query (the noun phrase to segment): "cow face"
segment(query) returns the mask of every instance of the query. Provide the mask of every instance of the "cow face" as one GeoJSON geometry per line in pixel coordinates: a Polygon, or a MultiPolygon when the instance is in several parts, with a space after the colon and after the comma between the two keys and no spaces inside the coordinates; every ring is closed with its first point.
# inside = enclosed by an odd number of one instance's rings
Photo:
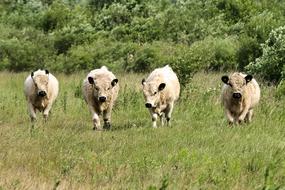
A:
{"type": "Polygon", "coordinates": [[[253,78],[252,75],[248,75],[244,77],[238,73],[235,73],[229,77],[227,76],[223,76],[221,79],[223,82],[229,86],[232,94],[232,98],[236,100],[238,100],[242,99],[244,92],[245,87],[252,79],[253,78]]]}
{"type": "Polygon", "coordinates": [[[145,102],[145,103],[146,108],[156,108],[160,100],[160,93],[165,89],[166,85],[165,83],[160,83],[158,84],[154,82],[146,83],[145,79],[143,79],[142,82],[143,87],[143,91],[145,102]]]}
{"type": "Polygon", "coordinates": [[[37,70],[39,71],[32,72],[31,75],[32,79],[33,79],[36,90],[37,96],[41,97],[45,97],[47,95],[48,91],[49,74],[49,71],[47,70],[37,70]]]}
{"type": "Polygon", "coordinates": [[[94,89],[93,94],[94,92],[94,97],[100,102],[102,103],[107,101],[108,97],[112,94],[112,89],[117,85],[118,81],[118,79],[108,80],[94,80],[94,78],[92,77],[88,77],[89,84],[90,83],[93,87],[94,89]]]}

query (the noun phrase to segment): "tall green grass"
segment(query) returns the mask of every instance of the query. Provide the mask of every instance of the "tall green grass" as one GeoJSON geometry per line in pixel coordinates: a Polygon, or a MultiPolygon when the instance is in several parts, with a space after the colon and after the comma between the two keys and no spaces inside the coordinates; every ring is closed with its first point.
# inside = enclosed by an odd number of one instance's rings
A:
{"type": "Polygon", "coordinates": [[[221,85],[219,73],[200,73],[195,76],[192,81],[183,92],[174,109],[173,118],[171,127],[151,128],[151,120],[148,112],[144,106],[143,97],[141,91],[141,79],[145,76],[134,74],[122,74],[118,75],[120,86],[119,98],[113,112],[112,119],[113,126],[111,131],[98,132],[92,130],[91,116],[81,96],[81,83],[86,73],[79,73],[68,76],[60,74],[56,75],[60,82],[60,93],[47,123],[42,118],[41,114],[37,113],[38,119],[33,129],[28,116],[26,103],[23,93],[23,82],[28,73],[11,73],[1,72],[0,78],[0,189],[173,189],[272,189],[285,188],[285,100],[274,98],[274,87],[269,87],[262,85],[262,99],[256,110],[251,124],[229,128],[220,103],[220,93],[221,85]]]}

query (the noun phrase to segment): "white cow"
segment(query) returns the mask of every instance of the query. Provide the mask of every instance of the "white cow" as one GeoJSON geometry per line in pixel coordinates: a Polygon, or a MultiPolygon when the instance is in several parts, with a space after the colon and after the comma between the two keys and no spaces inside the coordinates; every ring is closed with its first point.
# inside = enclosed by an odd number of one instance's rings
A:
{"type": "Polygon", "coordinates": [[[241,73],[236,72],[228,76],[222,76],[221,80],[225,83],[222,89],[222,104],[224,105],[225,113],[228,119],[230,124],[236,123],[240,123],[244,121],[251,122],[252,117],[253,113],[253,109],[258,103],[260,99],[260,88],[258,84],[254,78],[250,75],[246,75],[241,73]]]}
{"type": "Polygon", "coordinates": [[[118,80],[112,72],[108,70],[104,65],[100,69],[96,69],[91,71],[83,81],[83,86],[82,90],[83,92],[84,98],[92,114],[94,130],[102,130],[100,126],[100,122],[99,115],[103,114],[104,124],[103,129],[110,129],[111,125],[111,113],[114,103],[117,99],[119,88],[118,80]]]}
{"type": "Polygon", "coordinates": [[[58,80],[47,70],[39,70],[32,72],[26,79],[24,83],[24,93],[26,97],[27,102],[31,120],[34,121],[36,120],[36,110],[43,112],[43,115],[45,119],[46,120],[54,102],[58,96],[59,86],[58,80]]]}
{"type": "Polygon", "coordinates": [[[156,122],[159,115],[163,126],[163,117],[165,117],[167,121],[167,124],[169,124],[175,101],[179,98],[180,90],[180,84],[178,79],[176,75],[173,71],[170,66],[166,65],[165,67],[156,69],[149,75],[147,79],[142,80],[144,99],[145,97],[145,106],[149,109],[152,119],[152,125],[155,129],[157,126],[156,122]]]}

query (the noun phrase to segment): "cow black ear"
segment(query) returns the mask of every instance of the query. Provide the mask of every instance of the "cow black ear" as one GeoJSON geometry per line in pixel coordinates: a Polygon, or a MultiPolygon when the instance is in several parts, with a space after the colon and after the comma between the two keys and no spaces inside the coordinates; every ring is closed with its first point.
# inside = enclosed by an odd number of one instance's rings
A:
{"type": "Polygon", "coordinates": [[[49,71],[47,70],[44,71],[46,72],[44,73],[49,74],[49,71]]]}
{"type": "Polygon", "coordinates": [[[95,83],[93,77],[88,77],[88,80],[90,84],[94,84],[95,83]]]}
{"type": "Polygon", "coordinates": [[[226,76],[222,76],[221,79],[225,84],[228,84],[229,78],[229,77],[225,75],[226,76]]]}
{"type": "Polygon", "coordinates": [[[165,88],[166,84],[165,83],[161,83],[158,88],[159,91],[163,90],[165,88]]]}
{"type": "Polygon", "coordinates": [[[250,82],[253,78],[253,76],[252,75],[248,75],[245,77],[246,83],[250,82]]]}
{"type": "Polygon", "coordinates": [[[118,79],[113,79],[111,83],[111,84],[113,87],[118,83],[118,79]]]}
{"type": "Polygon", "coordinates": [[[34,72],[31,72],[31,77],[35,76],[34,75],[34,72]]]}
{"type": "Polygon", "coordinates": [[[144,78],[143,78],[141,82],[142,85],[145,85],[145,81],[146,82],[144,78]]]}

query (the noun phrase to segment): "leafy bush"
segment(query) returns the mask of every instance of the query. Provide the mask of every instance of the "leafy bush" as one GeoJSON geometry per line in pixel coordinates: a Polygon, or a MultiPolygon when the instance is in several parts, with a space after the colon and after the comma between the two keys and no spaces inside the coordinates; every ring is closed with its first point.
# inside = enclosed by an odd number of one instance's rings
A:
{"type": "Polygon", "coordinates": [[[69,7],[64,3],[60,1],[54,1],[45,11],[43,15],[39,20],[41,21],[39,25],[45,32],[50,32],[58,28],[59,29],[65,26],[68,21],[72,20],[71,17],[71,11],[69,7]]]}
{"type": "Polygon", "coordinates": [[[5,69],[13,71],[19,71],[32,70],[36,68],[43,67],[45,66],[46,61],[53,58],[53,54],[52,45],[48,39],[46,39],[43,33],[32,28],[27,28],[21,31],[20,32],[11,28],[7,28],[0,33],[4,35],[4,39],[0,39],[0,59],[1,65],[0,69],[5,69]],[[5,31],[9,31],[10,35],[5,33],[5,31]]]}
{"type": "Polygon", "coordinates": [[[268,39],[262,46],[262,51],[263,53],[261,57],[256,59],[255,61],[250,63],[247,67],[248,71],[254,73],[258,74],[265,79],[269,81],[274,83],[278,83],[281,79],[282,75],[282,70],[284,66],[285,56],[285,26],[282,26],[271,32],[268,39]]]}
{"type": "Polygon", "coordinates": [[[54,41],[54,49],[56,50],[57,54],[66,53],[72,45],[79,45],[90,41],[94,36],[95,31],[90,22],[91,22],[90,16],[90,12],[85,10],[79,6],[74,7],[72,11],[70,10],[71,8],[63,3],[56,2],[52,4],[52,5],[47,11],[43,18],[42,23],[43,30],[46,32],[50,32],[49,35],[50,39],[54,41]]]}
{"type": "Polygon", "coordinates": [[[239,39],[240,46],[237,51],[237,56],[236,54],[237,59],[238,69],[240,70],[244,70],[245,67],[251,62],[252,62],[262,54],[262,50],[261,47],[256,38],[253,38],[246,35],[242,35],[239,39]]]}
{"type": "Polygon", "coordinates": [[[47,58],[45,50],[43,47],[37,46],[30,42],[26,41],[21,41],[15,38],[11,38],[13,39],[2,41],[0,43],[0,53],[2,56],[1,58],[5,65],[5,69],[7,69],[13,71],[33,70],[36,67],[43,67],[44,65],[44,60],[47,58]]]}
{"type": "Polygon", "coordinates": [[[10,24],[17,28],[21,29],[28,26],[32,26],[36,27],[40,22],[38,18],[40,18],[44,9],[44,8],[41,2],[36,0],[30,0],[25,3],[21,1],[14,3],[11,2],[7,3],[5,11],[3,11],[2,19],[1,19],[3,23],[10,24]]]}
{"type": "Polygon", "coordinates": [[[140,43],[144,43],[154,41],[159,40],[162,34],[161,35],[160,20],[159,22],[160,16],[159,18],[160,15],[155,16],[157,17],[151,17],[145,18],[135,17],[132,21],[130,25],[129,34],[131,40],[136,41],[140,43]],[[152,30],[148,30],[151,28],[152,28],[152,30]]]}
{"type": "Polygon", "coordinates": [[[213,70],[227,70],[234,69],[236,66],[236,58],[235,58],[239,43],[238,42],[234,37],[225,38],[225,39],[218,38],[214,38],[210,37],[205,39],[201,41],[195,42],[191,47],[190,53],[191,55],[190,60],[191,58],[191,63],[194,64],[198,65],[200,69],[204,69],[208,71],[213,70]]]}
{"type": "Polygon", "coordinates": [[[121,70],[121,71],[126,67],[127,57],[129,54],[133,52],[137,45],[130,43],[124,43],[113,41],[109,39],[100,39],[95,41],[91,43],[87,43],[71,47],[66,54],[60,54],[54,62],[53,61],[49,62],[48,66],[52,68],[53,70],[62,71],[68,74],[75,72],[79,70],[89,70],[97,68],[105,65],[111,69],[114,69],[118,71],[121,70]]]}
{"type": "Polygon", "coordinates": [[[177,74],[179,78],[182,85],[186,85],[191,79],[194,73],[197,72],[200,67],[200,65],[192,61],[191,47],[182,44],[178,45],[174,43],[166,42],[162,42],[156,41],[158,42],[147,43],[140,46],[135,46],[135,50],[128,54],[129,57],[127,63],[126,61],[124,67],[127,71],[142,72],[149,72],[156,68],[165,66],[166,65],[170,65],[177,74]]]}
{"type": "Polygon", "coordinates": [[[136,72],[145,72],[150,71],[151,66],[154,66],[156,63],[157,62],[156,58],[155,50],[154,50],[150,48],[143,48],[136,53],[136,58],[134,62],[134,65],[131,70],[132,70],[136,72]]]}
{"type": "Polygon", "coordinates": [[[131,18],[131,15],[129,11],[126,6],[119,3],[115,3],[106,8],[106,7],[102,9],[99,15],[94,19],[95,23],[95,27],[98,29],[109,30],[111,30],[117,26],[123,24],[129,23],[131,18]]]}
{"type": "Polygon", "coordinates": [[[116,71],[139,72],[149,72],[155,68],[170,64],[177,73],[185,86],[191,79],[194,73],[200,70],[209,71],[231,70],[235,69],[244,70],[245,66],[252,62],[248,69],[253,72],[259,73],[270,81],[277,82],[283,78],[281,74],[283,59],[283,46],[277,34],[262,46],[272,29],[279,27],[285,20],[284,11],[285,1],[217,0],[213,1],[207,0],[164,0],[160,1],[124,0],[104,0],[100,1],[90,0],[32,0],[0,1],[0,70],[7,69],[16,71],[29,70],[35,67],[46,66],[61,72],[70,73],[82,70],[88,70],[105,65],[116,71]],[[278,39],[276,44],[272,42],[273,38],[278,39]],[[255,61],[261,54],[263,50],[263,55],[255,61]]]}
{"type": "Polygon", "coordinates": [[[114,2],[116,2],[116,0],[99,0],[101,1],[95,0],[88,0],[88,4],[93,8],[96,9],[100,9],[102,8],[110,5],[114,2]]]}
{"type": "Polygon", "coordinates": [[[248,35],[257,39],[258,42],[261,43],[265,41],[268,37],[268,36],[272,29],[276,28],[280,23],[279,18],[275,16],[272,12],[267,11],[263,11],[262,13],[252,16],[249,20],[245,27],[245,29],[248,35]]]}

